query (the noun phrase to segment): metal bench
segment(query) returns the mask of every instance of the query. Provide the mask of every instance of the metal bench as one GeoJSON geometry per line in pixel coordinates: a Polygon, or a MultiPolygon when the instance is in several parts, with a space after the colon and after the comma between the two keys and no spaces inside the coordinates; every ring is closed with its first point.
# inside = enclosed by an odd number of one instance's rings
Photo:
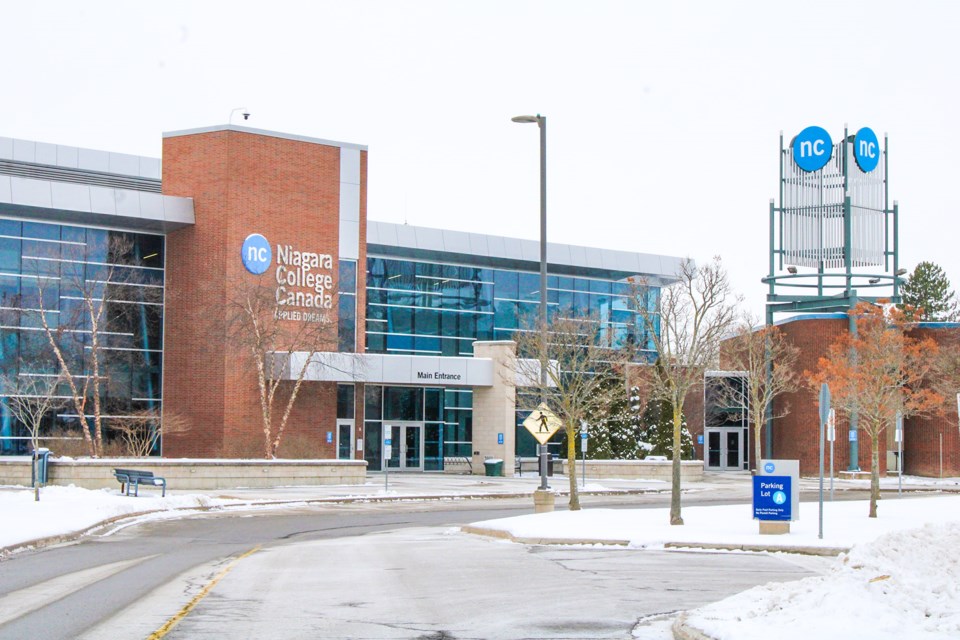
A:
{"type": "Polygon", "coordinates": [[[166,483],[166,479],[162,477],[156,476],[151,472],[147,471],[115,468],[114,473],[115,477],[121,484],[121,490],[125,495],[130,496],[130,489],[133,487],[135,497],[137,497],[140,483],[155,487],[159,485],[162,489],[162,497],[165,497],[166,483]]]}

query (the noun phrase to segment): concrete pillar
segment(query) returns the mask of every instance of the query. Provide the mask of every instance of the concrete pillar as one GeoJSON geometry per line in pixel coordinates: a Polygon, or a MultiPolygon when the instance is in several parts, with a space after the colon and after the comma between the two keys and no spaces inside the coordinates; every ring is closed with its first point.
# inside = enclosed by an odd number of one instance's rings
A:
{"type": "Polygon", "coordinates": [[[488,387],[475,387],[473,391],[472,427],[473,458],[472,463],[473,473],[481,475],[485,473],[484,461],[486,457],[503,459],[503,474],[509,477],[513,475],[515,455],[516,391],[516,343],[512,341],[476,341],[474,345],[474,357],[490,358],[493,363],[492,385],[488,387]],[[498,442],[502,433],[502,445],[498,442]]]}

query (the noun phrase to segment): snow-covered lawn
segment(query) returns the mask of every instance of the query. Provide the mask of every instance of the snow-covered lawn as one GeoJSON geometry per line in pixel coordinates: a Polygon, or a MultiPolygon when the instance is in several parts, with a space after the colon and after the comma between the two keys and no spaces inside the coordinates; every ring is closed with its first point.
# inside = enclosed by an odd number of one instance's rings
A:
{"type": "Polygon", "coordinates": [[[220,506],[235,503],[239,501],[213,499],[201,494],[155,497],[144,491],[138,498],[126,497],[114,489],[90,490],[75,487],[50,486],[42,489],[40,502],[35,502],[33,488],[5,488],[0,491],[0,548],[11,546],[43,538],[82,531],[104,520],[120,516],[143,512],[169,512],[176,509],[220,506]]]}
{"type": "Polygon", "coordinates": [[[864,637],[872,640],[918,638],[929,640],[960,638],[960,530],[960,496],[897,499],[889,494],[879,504],[879,519],[869,519],[867,501],[825,502],[824,539],[818,539],[818,503],[800,503],[800,520],[792,523],[790,535],[760,536],[749,505],[683,508],[684,526],[669,526],[667,509],[621,510],[584,510],[577,512],[557,512],[474,523],[475,527],[505,531],[520,539],[629,540],[632,547],[657,547],[667,542],[698,542],[731,545],[766,545],[852,547],[851,551],[838,557],[826,576],[758,587],[689,613],[687,623],[720,640],[798,640],[864,637]]]}

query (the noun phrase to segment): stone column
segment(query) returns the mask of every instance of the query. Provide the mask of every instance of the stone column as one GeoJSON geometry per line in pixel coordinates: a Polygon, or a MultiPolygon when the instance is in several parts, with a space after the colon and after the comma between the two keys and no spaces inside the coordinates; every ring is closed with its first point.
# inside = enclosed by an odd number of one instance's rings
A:
{"type": "Polygon", "coordinates": [[[473,474],[483,475],[485,471],[484,462],[486,457],[503,459],[503,476],[513,476],[515,453],[516,393],[516,343],[512,341],[476,341],[474,345],[474,357],[491,359],[493,363],[492,385],[488,387],[475,387],[473,391],[472,426],[473,457],[472,462],[473,474]],[[499,434],[503,434],[503,444],[498,444],[499,434]]]}

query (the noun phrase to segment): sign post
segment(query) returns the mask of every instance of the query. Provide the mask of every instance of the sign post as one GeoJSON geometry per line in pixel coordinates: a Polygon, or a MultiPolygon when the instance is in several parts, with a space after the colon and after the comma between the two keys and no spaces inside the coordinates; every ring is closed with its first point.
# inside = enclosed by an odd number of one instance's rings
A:
{"type": "Polygon", "coordinates": [[[835,409],[830,408],[827,433],[828,440],[830,443],[830,501],[834,501],[834,444],[836,437],[836,414],[835,409]]]}
{"type": "MultiPolygon", "coordinates": [[[[389,461],[392,456],[392,442],[389,430],[384,432],[384,462],[385,484],[385,492],[388,491],[389,481],[389,461]]],[[[385,428],[389,429],[389,427],[385,428]]]]}
{"type": "Polygon", "coordinates": [[[898,497],[902,497],[903,454],[903,417],[902,413],[898,411],[896,417],[895,439],[898,444],[898,455],[897,459],[898,473],[898,497]]]}
{"type": "Polygon", "coordinates": [[[588,425],[584,419],[581,423],[581,430],[580,434],[581,438],[582,462],[582,485],[585,489],[586,477],[585,468],[586,470],[586,455],[588,448],[588,425]]]}
{"type": "Polygon", "coordinates": [[[824,479],[824,451],[825,429],[830,417],[830,408],[831,394],[827,383],[822,383],[819,395],[819,417],[820,421],[819,440],[819,539],[823,539],[823,501],[824,479]]]}
{"type": "Polygon", "coordinates": [[[545,403],[541,403],[524,421],[523,425],[539,443],[539,448],[541,479],[540,491],[549,489],[547,482],[548,460],[548,449],[546,443],[559,429],[562,425],[561,420],[549,409],[545,403]]]}

